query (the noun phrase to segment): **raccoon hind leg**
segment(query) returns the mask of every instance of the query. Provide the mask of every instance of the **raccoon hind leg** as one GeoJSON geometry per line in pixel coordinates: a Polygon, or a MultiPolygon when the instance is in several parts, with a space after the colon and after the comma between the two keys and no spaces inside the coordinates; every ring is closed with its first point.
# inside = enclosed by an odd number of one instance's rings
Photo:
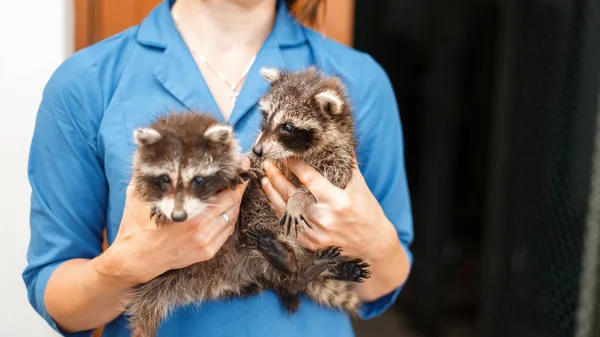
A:
{"type": "Polygon", "coordinates": [[[274,233],[266,229],[260,229],[256,227],[252,227],[247,229],[242,230],[248,238],[254,242],[243,245],[247,248],[259,250],[271,264],[281,270],[288,274],[294,274],[297,270],[296,261],[294,253],[284,245],[278,241],[274,233]]]}

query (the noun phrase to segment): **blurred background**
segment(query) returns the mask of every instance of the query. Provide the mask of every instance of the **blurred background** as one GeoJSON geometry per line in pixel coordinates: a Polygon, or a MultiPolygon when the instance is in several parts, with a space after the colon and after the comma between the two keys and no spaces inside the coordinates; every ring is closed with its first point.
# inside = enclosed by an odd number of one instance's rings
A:
{"type": "MultiPolygon", "coordinates": [[[[535,337],[600,336],[600,311],[598,307],[598,265],[600,250],[600,175],[598,108],[600,88],[600,0],[328,0],[322,32],[340,42],[371,54],[386,70],[393,83],[403,124],[407,168],[415,221],[414,268],[395,306],[379,318],[355,323],[358,337],[376,336],[437,337],[535,337]]],[[[42,88],[54,69],[73,52],[140,22],[160,0],[32,0],[28,1],[1,1],[0,18],[0,101],[3,105],[0,127],[2,166],[6,192],[0,196],[5,225],[0,227],[0,254],[3,258],[0,296],[6,304],[0,307],[0,336],[56,336],[29,306],[21,276],[28,239],[29,186],[26,177],[27,152],[42,88]]]]}

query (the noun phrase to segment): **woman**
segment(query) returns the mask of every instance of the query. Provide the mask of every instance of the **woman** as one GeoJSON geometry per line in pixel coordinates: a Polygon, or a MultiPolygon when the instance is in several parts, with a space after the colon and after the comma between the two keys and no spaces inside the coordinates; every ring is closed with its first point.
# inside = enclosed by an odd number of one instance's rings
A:
{"type": "MultiPolygon", "coordinates": [[[[361,318],[371,318],[385,311],[395,300],[408,275],[412,259],[408,247],[412,239],[412,221],[403,161],[402,134],[394,93],[385,72],[371,57],[336,43],[298,24],[288,10],[295,1],[261,0],[164,0],[141,24],[74,54],[59,67],[45,88],[31,146],[29,174],[33,192],[31,202],[31,242],[28,254],[28,265],[23,275],[32,305],[63,336],[89,336],[91,329],[105,325],[104,336],[127,336],[126,320],[120,313],[127,290],[170,269],[210,259],[233,231],[226,218],[235,223],[243,188],[220,193],[217,205],[182,225],[156,229],[148,218],[148,209],[127,187],[133,149],[132,129],[150,122],[156,115],[173,110],[193,109],[207,111],[232,125],[245,152],[251,149],[261,117],[255,103],[269,87],[258,72],[263,66],[296,69],[312,65],[343,78],[354,101],[360,147],[356,150],[360,171],[345,191],[334,187],[303,162],[290,162],[290,167],[319,199],[318,216],[310,215],[318,228],[302,243],[312,249],[339,244],[348,255],[364,257],[371,265],[372,277],[355,288],[363,301],[361,318]],[[107,230],[109,249],[102,254],[101,245],[103,227],[107,230]]],[[[305,298],[297,315],[284,315],[276,296],[270,290],[252,298],[209,302],[201,306],[178,308],[160,327],[159,336],[353,336],[351,322],[346,314],[319,307],[305,298]]],[[[276,169],[268,168],[263,188],[280,211],[293,189],[276,169]]]]}

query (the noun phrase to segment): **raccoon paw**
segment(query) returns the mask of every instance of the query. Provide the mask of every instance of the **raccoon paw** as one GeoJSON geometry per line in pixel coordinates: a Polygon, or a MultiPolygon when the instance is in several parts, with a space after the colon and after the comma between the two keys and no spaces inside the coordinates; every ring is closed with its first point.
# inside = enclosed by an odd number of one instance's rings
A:
{"type": "Polygon", "coordinates": [[[341,253],[341,247],[330,247],[328,248],[319,250],[315,253],[316,257],[314,263],[316,265],[325,265],[329,267],[334,266],[338,264],[337,260],[341,253]]]}
{"type": "Polygon", "coordinates": [[[264,177],[264,172],[258,169],[250,169],[242,172],[230,181],[228,186],[231,190],[235,190],[239,184],[241,184],[245,181],[247,181],[251,179],[258,179],[262,178],[263,175],[264,177]]]}
{"type": "Polygon", "coordinates": [[[294,237],[297,237],[299,231],[306,238],[306,234],[303,223],[304,224],[311,229],[315,229],[313,223],[305,216],[301,212],[297,211],[293,208],[288,208],[285,213],[280,220],[279,225],[284,227],[285,225],[286,235],[290,235],[293,227],[294,231],[294,237]]]}
{"type": "Polygon", "coordinates": [[[367,268],[370,266],[369,264],[364,262],[360,259],[354,259],[356,260],[347,261],[339,264],[334,268],[330,270],[336,276],[332,277],[337,280],[344,281],[349,281],[354,282],[363,283],[365,279],[369,278],[371,273],[367,268]]]}
{"type": "Polygon", "coordinates": [[[167,222],[168,221],[167,217],[154,206],[151,207],[150,215],[150,219],[154,218],[155,220],[155,224],[159,227],[164,226],[167,222]]]}
{"type": "Polygon", "coordinates": [[[296,270],[292,262],[292,257],[290,253],[276,238],[273,232],[266,230],[254,227],[242,230],[242,231],[247,237],[254,241],[254,243],[247,244],[243,244],[242,248],[254,249],[259,251],[275,266],[287,273],[294,273],[296,270]]]}
{"type": "Polygon", "coordinates": [[[299,276],[297,285],[297,290],[301,290],[303,288],[307,286],[307,284],[316,279],[326,270],[336,268],[337,263],[341,253],[341,248],[337,247],[330,247],[325,249],[319,250],[315,253],[313,264],[301,272],[299,276]]]}
{"type": "Polygon", "coordinates": [[[265,176],[265,172],[260,169],[252,168],[248,170],[241,173],[240,174],[240,178],[244,181],[246,181],[250,179],[260,179],[265,176]]]}

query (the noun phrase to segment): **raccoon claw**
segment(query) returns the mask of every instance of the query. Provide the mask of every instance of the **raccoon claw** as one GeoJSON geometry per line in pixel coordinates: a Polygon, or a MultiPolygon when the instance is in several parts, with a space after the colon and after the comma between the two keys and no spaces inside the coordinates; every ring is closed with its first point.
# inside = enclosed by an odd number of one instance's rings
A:
{"type": "Polygon", "coordinates": [[[164,214],[160,213],[161,214],[158,214],[156,218],[156,223],[158,227],[163,226],[167,223],[168,219],[167,218],[164,214]]]}
{"type": "Polygon", "coordinates": [[[306,232],[304,228],[303,223],[311,229],[314,229],[314,226],[311,221],[306,218],[303,214],[299,213],[292,212],[289,210],[287,210],[282,217],[279,222],[279,226],[285,226],[286,230],[286,235],[290,235],[293,228],[294,232],[294,237],[297,237],[299,231],[306,238],[306,232]]]}
{"type": "Polygon", "coordinates": [[[362,283],[364,282],[364,279],[370,278],[371,272],[367,269],[370,265],[364,262],[360,258],[355,260],[349,261],[341,263],[335,268],[331,271],[335,274],[334,278],[341,281],[348,281],[362,283]]]}
{"type": "Polygon", "coordinates": [[[156,207],[154,206],[152,206],[150,212],[150,219],[151,219],[156,215],[158,211],[156,207]]]}
{"type": "Polygon", "coordinates": [[[248,229],[241,230],[245,235],[253,240],[257,241],[262,238],[266,237],[269,238],[273,238],[273,236],[270,232],[256,228],[250,228],[248,229]]]}
{"type": "Polygon", "coordinates": [[[244,181],[241,175],[238,175],[230,181],[228,186],[231,190],[235,190],[240,183],[241,185],[244,181]]]}
{"type": "Polygon", "coordinates": [[[258,245],[256,243],[252,243],[250,244],[242,244],[241,247],[243,248],[247,248],[253,250],[258,249],[258,245]]]}
{"type": "Polygon", "coordinates": [[[159,211],[155,206],[152,206],[151,208],[150,215],[150,219],[151,219],[155,218],[155,222],[157,226],[163,226],[167,221],[168,220],[166,216],[160,212],[159,211]]]}
{"type": "Polygon", "coordinates": [[[278,242],[273,233],[267,230],[254,227],[241,231],[248,237],[255,242],[242,245],[242,247],[259,251],[275,266],[287,273],[291,273],[295,272],[295,267],[290,263],[291,259],[290,253],[278,242]]]}
{"type": "Polygon", "coordinates": [[[250,169],[250,170],[242,172],[237,176],[230,181],[228,187],[232,190],[236,190],[237,186],[251,179],[258,179],[261,175],[261,171],[257,169],[250,169]]]}
{"type": "Polygon", "coordinates": [[[311,221],[307,219],[301,214],[300,215],[301,220],[309,227],[309,228],[314,230],[314,226],[311,221]]]}
{"type": "Polygon", "coordinates": [[[342,251],[340,247],[329,247],[329,248],[321,250],[316,251],[316,256],[317,260],[321,260],[329,262],[328,263],[328,265],[332,266],[337,264],[336,258],[340,257],[341,251],[342,251]]]}
{"type": "Polygon", "coordinates": [[[243,181],[247,181],[251,179],[257,179],[262,178],[265,174],[263,170],[252,168],[248,170],[241,173],[240,172],[240,176],[243,181]]]}
{"type": "Polygon", "coordinates": [[[238,177],[237,179],[230,182],[228,187],[230,188],[228,189],[234,190],[238,187],[236,186],[241,183],[241,178],[238,177]]]}

